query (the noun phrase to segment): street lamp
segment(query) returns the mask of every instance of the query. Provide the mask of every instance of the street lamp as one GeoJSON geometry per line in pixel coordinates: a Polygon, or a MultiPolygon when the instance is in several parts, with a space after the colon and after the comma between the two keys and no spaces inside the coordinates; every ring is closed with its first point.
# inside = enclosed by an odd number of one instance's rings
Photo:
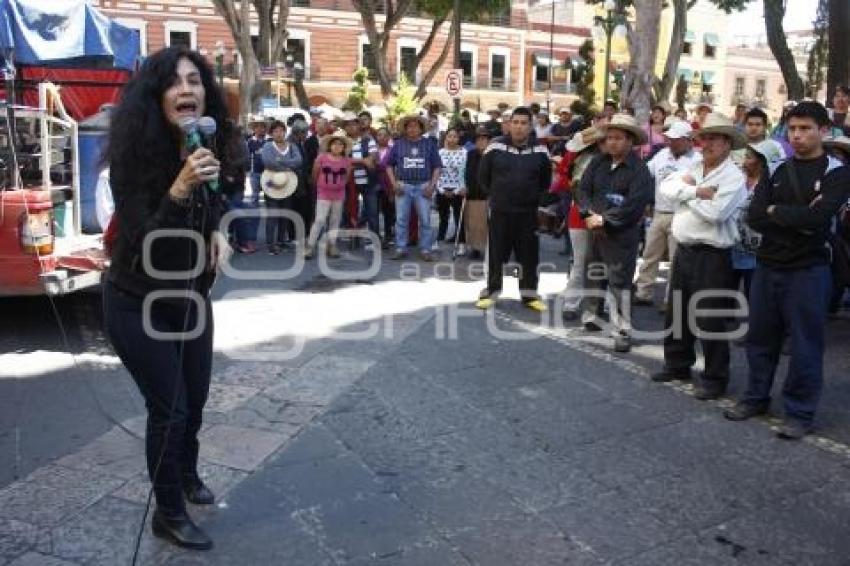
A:
{"type": "Polygon", "coordinates": [[[624,24],[626,20],[626,15],[620,3],[616,0],[605,0],[604,7],[606,13],[606,17],[598,16],[594,16],[595,25],[593,29],[593,38],[600,39],[604,36],[606,40],[605,72],[604,81],[604,94],[603,103],[608,100],[610,91],[610,65],[612,36],[625,37],[627,31],[624,24]]]}
{"type": "Polygon", "coordinates": [[[214,50],[216,64],[216,68],[220,87],[223,87],[223,67],[225,51],[224,45],[223,41],[219,40],[215,44],[215,52],[214,50]]]}
{"type": "Polygon", "coordinates": [[[278,61],[275,66],[277,74],[277,95],[278,107],[282,106],[280,98],[281,98],[281,77],[282,71],[285,66],[283,62],[278,61]]]}
{"type": "Polygon", "coordinates": [[[547,104],[546,108],[547,114],[551,114],[552,81],[554,49],[553,50],[554,42],[555,9],[556,0],[552,0],[551,5],[550,36],[548,76],[547,104]]]}
{"type": "Polygon", "coordinates": [[[294,58],[292,54],[288,53],[285,58],[285,66],[288,72],[289,77],[287,77],[287,97],[288,105],[292,107],[292,97],[291,93],[293,72],[294,64],[294,58]]]}

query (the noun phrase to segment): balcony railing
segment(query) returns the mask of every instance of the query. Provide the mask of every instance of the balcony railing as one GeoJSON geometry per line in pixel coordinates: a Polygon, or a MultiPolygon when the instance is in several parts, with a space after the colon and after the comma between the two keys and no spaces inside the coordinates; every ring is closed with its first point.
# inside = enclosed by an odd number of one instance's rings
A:
{"type": "MultiPolygon", "coordinates": [[[[575,94],[577,91],[576,85],[573,83],[553,82],[551,85],[552,94],[575,94]]],[[[534,92],[546,92],[550,86],[548,81],[534,81],[532,86],[534,92]]]]}

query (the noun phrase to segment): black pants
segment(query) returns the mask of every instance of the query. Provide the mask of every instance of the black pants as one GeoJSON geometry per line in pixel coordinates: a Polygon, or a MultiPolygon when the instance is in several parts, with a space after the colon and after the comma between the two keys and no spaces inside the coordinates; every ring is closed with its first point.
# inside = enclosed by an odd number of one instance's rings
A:
{"type": "MultiPolygon", "coordinates": [[[[688,310],[691,297],[702,291],[728,291],[729,295],[722,297],[706,297],[695,303],[693,308],[702,311],[731,309],[735,305],[730,293],[735,290],[736,281],[729,250],[705,245],[689,245],[679,244],[672,264],[665,327],[672,331],[664,339],[665,368],[673,371],[683,371],[689,369],[696,362],[695,343],[695,331],[707,333],[722,333],[727,331],[727,317],[701,316],[694,318],[692,327],[688,310]]],[[[702,381],[709,387],[725,388],[729,379],[730,352],[728,339],[710,339],[700,338],[705,360],[705,370],[702,381]]]]}
{"type": "Polygon", "coordinates": [[[380,190],[378,194],[379,206],[381,213],[383,216],[383,224],[384,240],[391,243],[394,243],[394,229],[396,221],[396,216],[395,203],[388,194],[388,191],[393,189],[387,189],[385,190],[380,190]]]}
{"type": "MultiPolygon", "coordinates": [[[[315,214],[316,193],[314,187],[310,187],[302,193],[296,193],[292,198],[292,205],[293,209],[301,219],[303,223],[303,232],[300,238],[304,239],[309,232],[314,220],[315,214]]],[[[288,226],[290,240],[294,240],[299,239],[293,223],[288,226]]]]}
{"type": "Polygon", "coordinates": [[[441,241],[445,239],[448,228],[449,218],[450,212],[454,218],[455,230],[460,230],[459,243],[465,243],[465,237],[460,216],[463,200],[460,196],[448,196],[442,193],[437,193],[436,201],[439,217],[439,222],[437,240],[441,241]]]}
{"type": "Polygon", "coordinates": [[[627,335],[631,332],[630,292],[635,272],[638,252],[639,234],[636,227],[623,232],[610,234],[602,230],[589,230],[585,261],[584,287],[587,292],[582,302],[582,322],[588,322],[596,318],[603,309],[602,295],[609,295],[611,300],[609,304],[612,326],[616,334],[627,335]]]}
{"type": "MultiPolygon", "coordinates": [[[[295,239],[295,230],[293,221],[289,217],[273,216],[270,215],[265,217],[266,225],[266,242],[269,246],[274,245],[280,245],[288,241],[295,239]]],[[[289,197],[284,199],[277,199],[271,198],[265,195],[264,199],[266,210],[273,212],[284,210],[292,210],[293,206],[293,197],[289,197]]]]}
{"type": "Polygon", "coordinates": [[[539,241],[536,232],[537,225],[536,210],[522,212],[505,212],[491,211],[489,222],[488,292],[491,294],[500,292],[502,288],[503,266],[510,260],[512,251],[521,268],[519,286],[523,299],[528,300],[537,298],[539,251],[539,241]]]}
{"type": "MultiPolygon", "coordinates": [[[[182,488],[183,482],[196,474],[199,449],[198,434],[201,427],[203,410],[209,391],[212,358],[213,328],[212,312],[209,298],[202,306],[206,311],[206,322],[199,337],[191,340],[155,340],[143,328],[142,298],[126,293],[107,283],[103,293],[106,332],[117,354],[133,378],[145,400],[148,416],[146,432],[146,453],[148,472],[153,484],[158,507],[168,514],[177,514],[185,510],[182,488]]],[[[151,323],[154,329],[163,332],[191,331],[197,326],[198,314],[193,302],[188,306],[159,300],[154,302],[151,311],[151,323]]]]}

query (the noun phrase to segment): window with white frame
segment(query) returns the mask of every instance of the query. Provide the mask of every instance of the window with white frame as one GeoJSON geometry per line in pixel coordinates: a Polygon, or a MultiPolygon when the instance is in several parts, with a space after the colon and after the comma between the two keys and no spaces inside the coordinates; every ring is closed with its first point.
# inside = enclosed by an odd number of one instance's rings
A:
{"type": "Polygon", "coordinates": [[[401,73],[405,74],[410,82],[414,84],[418,83],[419,79],[419,70],[417,66],[417,56],[421,48],[422,42],[417,40],[402,38],[397,42],[397,63],[396,68],[397,76],[400,77],[401,73]]]}
{"type": "Polygon", "coordinates": [[[287,55],[292,54],[294,62],[299,63],[303,66],[304,72],[304,78],[310,79],[310,32],[305,30],[289,29],[286,42],[285,51],[281,56],[284,62],[287,55]]]}
{"type": "Polygon", "coordinates": [[[371,49],[368,40],[365,35],[359,36],[358,61],[358,68],[366,68],[368,71],[368,78],[373,81],[377,79],[377,70],[374,54],[371,49]]]}
{"type": "Polygon", "coordinates": [[[463,86],[466,88],[472,88],[475,83],[477,72],[477,46],[472,44],[462,43],[460,57],[461,55],[460,65],[463,71],[463,86]]]}
{"type": "Polygon", "coordinates": [[[120,18],[120,17],[115,20],[121,24],[127,27],[135,30],[139,32],[140,48],[140,56],[147,56],[147,22],[141,19],[131,18],[120,18]]]}
{"type": "Polygon", "coordinates": [[[489,80],[490,88],[497,89],[508,89],[510,81],[510,48],[492,47],[489,50],[489,80]]]}
{"type": "Polygon", "coordinates": [[[744,96],[745,92],[746,78],[741,76],[735,77],[735,88],[734,92],[735,96],[744,96]]]}
{"type": "Polygon", "coordinates": [[[197,49],[197,24],[193,22],[181,21],[167,21],[164,23],[165,41],[167,46],[184,45],[191,49],[197,49]]]}

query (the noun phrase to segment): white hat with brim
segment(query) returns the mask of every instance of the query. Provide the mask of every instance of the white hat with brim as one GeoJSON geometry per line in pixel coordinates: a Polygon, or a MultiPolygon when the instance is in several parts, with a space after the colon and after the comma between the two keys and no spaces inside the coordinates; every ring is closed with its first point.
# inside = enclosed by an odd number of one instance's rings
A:
{"type": "Polygon", "coordinates": [[[266,118],[262,115],[257,114],[249,115],[248,123],[249,125],[262,124],[266,124],[267,122],[266,118]]]}
{"type": "Polygon", "coordinates": [[[261,177],[261,185],[265,194],[271,198],[278,199],[283,199],[287,198],[293,194],[297,188],[298,184],[298,177],[293,171],[277,171],[265,170],[261,177]]]}
{"type": "Polygon", "coordinates": [[[850,156],[850,137],[844,136],[840,136],[836,137],[828,137],[823,140],[824,147],[829,148],[834,148],[842,150],[850,156]]]}
{"type": "Polygon", "coordinates": [[[713,134],[717,134],[729,137],[732,143],[732,149],[744,149],[747,145],[747,140],[745,135],[735,127],[733,121],[728,117],[722,114],[713,112],[707,115],[704,126],[695,133],[697,137],[713,134]]]}
{"type": "Polygon", "coordinates": [[[711,112],[713,111],[713,107],[710,103],[706,102],[701,102],[696,105],[696,110],[698,110],[702,108],[706,108],[707,109],[711,112]]]}
{"type": "Polygon", "coordinates": [[[596,127],[590,127],[579,132],[574,135],[565,146],[566,150],[571,152],[578,153],[595,144],[604,138],[604,133],[596,127]]]}
{"type": "Polygon", "coordinates": [[[669,139],[678,139],[687,138],[689,139],[693,137],[693,128],[688,122],[678,119],[673,121],[669,127],[664,130],[664,135],[669,139]]]}
{"type": "Polygon", "coordinates": [[[354,113],[349,111],[345,111],[340,119],[340,121],[344,123],[351,122],[359,122],[359,117],[354,113]]]}
{"type": "Polygon", "coordinates": [[[336,130],[334,133],[323,136],[320,140],[320,147],[322,152],[328,152],[332,142],[336,140],[342,141],[345,146],[344,150],[344,154],[347,155],[351,152],[353,145],[352,141],[343,130],[336,130]]]}
{"type": "Polygon", "coordinates": [[[773,140],[768,139],[757,143],[752,143],[748,144],[748,148],[764,157],[768,165],[776,164],[787,159],[787,156],[784,147],[779,143],[773,140]]]}
{"type": "Polygon", "coordinates": [[[602,127],[607,131],[609,129],[615,129],[623,131],[632,135],[636,140],[636,145],[643,145],[647,143],[648,137],[646,132],[638,123],[635,117],[628,114],[621,113],[613,116],[610,122],[602,127]]]}
{"type": "Polygon", "coordinates": [[[406,129],[408,124],[412,121],[417,121],[420,125],[422,129],[423,133],[428,131],[431,129],[431,125],[429,121],[424,117],[418,114],[409,114],[404,116],[398,120],[398,128],[400,132],[404,133],[406,129]]]}

